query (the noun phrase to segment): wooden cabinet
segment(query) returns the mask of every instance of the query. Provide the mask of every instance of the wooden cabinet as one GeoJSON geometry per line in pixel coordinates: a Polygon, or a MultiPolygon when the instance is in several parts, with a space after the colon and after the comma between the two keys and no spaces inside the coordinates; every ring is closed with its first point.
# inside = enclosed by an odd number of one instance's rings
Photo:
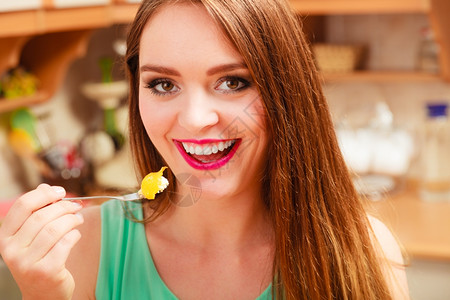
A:
{"type": "Polygon", "coordinates": [[[440,47],[440,73],[438,76],[427,73],[417,72],[413,71],[409,72],[399,72],[395,71],[389,72],[356,72],[351,74],[339,75],[325,75],[325,80],[330,81],[390,81],[414,81],[419,82],[443,79],[450,82],[450,19],[448,16],[450,13],[450,1],[446,0],[367,0],[363,1],[357,0],[291,0],[291,4],[299,14],[309,16],[318,16],[354,14],[414,14],[418,13],[428,15],[436,40],[440,47]]]}
{"type": "Polygon", "coordinates": [[[52,97],[60,85],[71,62],[84,54],[92,31],[98,28],[102,28],[115,24],[128,23],[133,19],[139,5],[123,1],[93,6],[81,6],[66,8],[55,8],[55,3],[46,0],[40,9],[0,12],[0,74],[15,66],[21,65],[36,75],[39,81],[39,90],[34,96],[16,99],[0,99],[0,114],[21,107],[31,105],[45,101],[52,97]]]}
{"type": "Polygon", "coordinates": [[[12,110],[19,107],[35,104],[45,101],[51,97],[57,89],[63,79],[70,62],[74,59],[84,54],[90,31],[88,30],[78,30],[74,31],[50,33],[42,35],[11,37],[0,39],[2,46],[0,53],[0,70],[5,70],[11,67],[17,66],[19,63],[36,76],[39,82],[39,89],[37,93],[32,96],[17,99],[0,99],[0,113],[12,110]]]}
{"type": "Polygon", "coordinates": [[[345,14],[363,14],[386,13],[417,13],[428,12],[430,9],[430,0],[347,0],[290,0],[291,4],[294,9],[301,14],[316,15],[345,14]]]}
{"type": "MultiPolygon", "coordinates": [[[[0,113],[19,107],[36,103],[47,100],[52,96],[63,79],[68,66],[76,58],[84,53],[91,31],[114,24],[127,23],[133,19],[139,4],[140,0],[96,0],[106,4],[99,4],[87,6],[73,6],[67,5],[62,8],[56,8],[60,0],[42,0],[42,7],[37,9],[0,12],[0,75],[10,68],[22,64],[38,76],[41,83],[39,92],[35,96],[23,99],[10,100],[0,99],[0,113]]],[[[441,47],[441,72],[440,77],[416,72],[366,72],[350,74],[346,76],[331,76],[326,80],[371,80],[380,81],[387,80],[391,81],[400,80],[427,81],[442,78],[450,82],[450,20],[448,16],[450,12],[450,1],[445,0],[311,0],[291,0],[292,7],[301,15],[315,15],[350,14],[422,13],[429,15],[437,41],[441,47]]]]}

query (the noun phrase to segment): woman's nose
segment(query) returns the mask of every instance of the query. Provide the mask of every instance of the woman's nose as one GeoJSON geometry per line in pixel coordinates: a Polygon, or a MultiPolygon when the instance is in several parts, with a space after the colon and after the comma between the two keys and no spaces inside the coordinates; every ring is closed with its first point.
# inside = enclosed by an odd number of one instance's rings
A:
{"type": "Polygon", "coordinates": [[[183,104],[180,108],[178,116],[178,120],[179,124],[187,130],[195,134],[200,133],[205,130],[215,125],[219,122],[219,116],[217,108],[214,100],[212,96],[205,92],[197,92],[186,94],[183,100],[183,104]]]}

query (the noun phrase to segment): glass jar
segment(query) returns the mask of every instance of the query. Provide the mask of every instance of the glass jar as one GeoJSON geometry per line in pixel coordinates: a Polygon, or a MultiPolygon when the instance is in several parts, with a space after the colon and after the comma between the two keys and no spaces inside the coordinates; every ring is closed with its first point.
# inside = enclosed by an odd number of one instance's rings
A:
{"type": "Polygon", "coordinates": [[[420,195],[422,200],[429,201],[450,201],[450,124],[447,111],[448,103],[429,103],[427,106],[427,117],[424,128],[424,136],[422,148],[421,165],[420,195]]]}

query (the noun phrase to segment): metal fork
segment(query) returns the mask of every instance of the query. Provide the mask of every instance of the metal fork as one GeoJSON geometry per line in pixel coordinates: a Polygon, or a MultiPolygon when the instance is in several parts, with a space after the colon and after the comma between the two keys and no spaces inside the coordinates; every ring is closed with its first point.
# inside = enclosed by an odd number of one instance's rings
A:
{"type": "Polygon", "coordinates": [[[144,198],[140,192],[139,190],[138,192],[122,195],[113,196],[103,195],[94,196],[76,197],[71,197],[63,198],[63,200],[74,201],[86,200],[99,199],[117,199],[123,201],[132,201],[141,200],[144,198]]]}

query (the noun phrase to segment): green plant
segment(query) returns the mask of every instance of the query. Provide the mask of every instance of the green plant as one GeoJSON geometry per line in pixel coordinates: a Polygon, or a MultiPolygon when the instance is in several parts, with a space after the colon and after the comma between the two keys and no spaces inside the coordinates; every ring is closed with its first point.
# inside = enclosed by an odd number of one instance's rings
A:
{"type": "Polygon", "coordinates": [[[113,81],[112,74],[113,60],[109,57],[101,57],[99,61],[99,65],[101,70],[102,76],[102,82],[105,83],[109,83],[113,81]]]}

